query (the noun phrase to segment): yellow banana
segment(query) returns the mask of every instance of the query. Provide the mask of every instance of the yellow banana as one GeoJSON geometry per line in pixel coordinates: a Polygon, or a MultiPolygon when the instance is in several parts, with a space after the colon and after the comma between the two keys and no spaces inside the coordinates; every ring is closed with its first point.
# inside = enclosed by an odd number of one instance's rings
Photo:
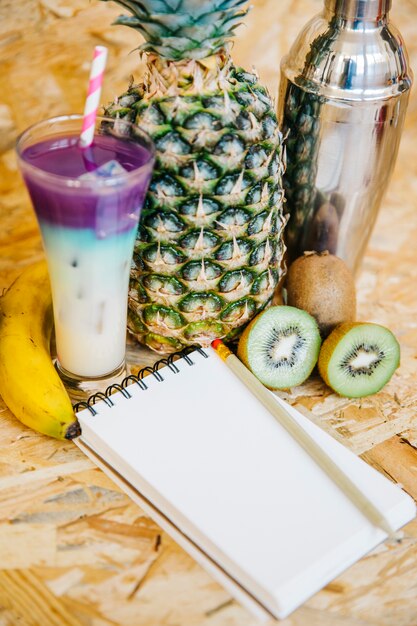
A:
{"type": "Polygon", "coordinates": [[[80,431],[69,397],[52,363],[49,348],[52,325],[52,302],[47,265],[42,261],[31,266],[23,272],[0,299],[0,392],[7,406],[22,423],[41,433],[60,439],[70,439],[78,435],[80,431]]]}

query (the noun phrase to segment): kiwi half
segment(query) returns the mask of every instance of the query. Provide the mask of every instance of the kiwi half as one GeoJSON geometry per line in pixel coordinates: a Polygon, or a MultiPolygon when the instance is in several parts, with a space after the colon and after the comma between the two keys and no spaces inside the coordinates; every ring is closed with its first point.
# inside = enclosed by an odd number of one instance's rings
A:
{"type": "Polygon", "coordinates": [[[339,395],[352,398],[368,396],[377,392],[388,382],[399,365],[400,359],[400,345],[390,330],[380,325],[371,323],[345,323],[338,326],[323,343],[320,353],[318,364],[319,372],[326,384],[334,390],[339,395]]]}
{"type": "Polygon", "coordinates": [[[258,315],[247,327],[240,338],[237,355],[263,384],[272,389],[286,389],[300,384],[308,378],[317,361],[321,343],[320,335],[317,324],[313,317],[304,311],[288,306],[273,306],[258,315]]]}

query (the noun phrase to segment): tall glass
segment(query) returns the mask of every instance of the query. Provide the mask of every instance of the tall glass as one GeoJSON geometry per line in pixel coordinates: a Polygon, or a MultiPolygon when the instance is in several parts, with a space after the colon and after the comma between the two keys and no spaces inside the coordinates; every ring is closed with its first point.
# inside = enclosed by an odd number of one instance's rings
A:
{"type": "Polygon", "coordinates": [[[40,227],[50,275],[53,301],[57,355],[56,367],[73,398],[78,399],[120,379],[125,373],[125,362],[127,302],[130,268],[140,212],[151,177],[154,160],[154,149],[151,139],[136,125],[122,119],[97,118],[94,141],[90,148],[81,149],[79,143],[83,116],[74,115],[46,120],[28,128],[18,139],[17,150],[21,171],[30,194],[40,227]]]}

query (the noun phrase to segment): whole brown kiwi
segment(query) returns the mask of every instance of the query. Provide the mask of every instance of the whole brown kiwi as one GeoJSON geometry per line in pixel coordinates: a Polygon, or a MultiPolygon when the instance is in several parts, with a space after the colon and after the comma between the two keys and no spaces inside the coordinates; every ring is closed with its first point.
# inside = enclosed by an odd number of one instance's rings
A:
{"type": "Polygon", "coordinates": [[[312,252],[306,252],[292,263],[288,271],[286,284],[287,294],[287,304],[305,310],[316,319],[322,337],[326,337],[339,323],[355,321],[356,315],[356,294],[353,275],[342,259],[325,251],[320,253],[312,252]]]}

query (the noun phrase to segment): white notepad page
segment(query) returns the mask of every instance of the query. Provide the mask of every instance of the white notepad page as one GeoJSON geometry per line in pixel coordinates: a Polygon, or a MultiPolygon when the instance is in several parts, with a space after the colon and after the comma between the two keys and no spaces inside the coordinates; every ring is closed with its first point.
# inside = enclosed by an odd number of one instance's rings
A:
{"type": "MultiPolygon", "coordinates": [[[[172,520],[193,541],[199,545],[235,579],[246,588],[275,616],[284,617],[336,576],[383,540],[386,534],[373,526],[233,374],[212,349],[207,349],[208,359],[196,352],[189,355],[195,364],[191,366],[182,359],[175,362],[180,372],[175,375],[167,366],[160,370],[164,380],[160,382],[152,375],[145,378],[146,392],[134,384],[128,388],[133,398],[125,399],[120,393],[112,396],[113,408],[101,402],[95,405],[98,414],[93,417],[87,409],[78,414],[82,429],[82,439],[172,520]]],[[[398,528],[415,517],[415,504],[409,496],[290,406],[277,398],[300,423],[385,514],[393,527],[398,528]]]]}

